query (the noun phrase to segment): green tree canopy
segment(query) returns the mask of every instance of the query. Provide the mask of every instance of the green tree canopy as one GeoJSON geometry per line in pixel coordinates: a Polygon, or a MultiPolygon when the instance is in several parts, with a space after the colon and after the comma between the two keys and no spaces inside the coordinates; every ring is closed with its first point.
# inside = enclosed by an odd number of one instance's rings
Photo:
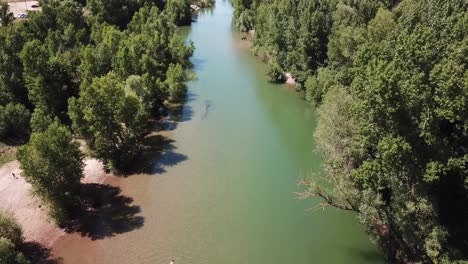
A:
{"type": "Polygon", "coordinates": [[[21,227],[11,213],[8,212],[3,210],[0,210],[0,237],[7,239],[15,245],[19,245],[23,240],[22,233],[22,229],[21,227]]]}
{"type": "Polygon", "coordinates": [[[83,176],[83,156],[79,148],[79,144],[73,141],[70,131],[64,126],[55,121],[48,127],[46,131],[32,134],[29,143],[19,148],[17,155],[24,178],[33,186],[34,193],[40,197],[46,204],[51,205],[51,213],[53,218],[59,222],[66,219],[68,210],[74,203],[75,195],[77,195],[80,189],[80,181],[83,176]]]}
{"type": "Polygon", "coordinates": [[[27,138],[29,129],[29,125],[31,114],[24,106],[20,104],[9,103],[5,106],[0,105],[0,139],[11,138],[22,139],[27,138]]]}
{"type": "Polygon", "coordinates": [[[4,237],[0,237],[0,263],[11,264],[28,264],[30,263],[21,252],[20,252],[15,249],[15,245],[10,241],[4,237]]]}
{"type": "Polygon", "coordinates": [[[112,168],[119,169],[127,168],[140,150],[143,137],[145,133],[145,122],[148,115],[142,102],[132,93],[126,94],[125,89],[123,84],[115,74],[111,72],[107,75],[100,78],[96,78],[89,86],[82,88],[79,98],[72,98],[70,101],[70,108],[69,113],[73,123],[73,129],[85,139],[86,139],[90,147],[95,150],[96,156],[102,160],[109,163],[112,168]]]}
{"type": "Polygon", "coordinates": [[[166,12],[169,19],[172,23],[179,26],[184,25],[189,25],[191,22],[191,17],[190,0],[167,0],[167,2],[165,12],[166,12]]]}
{"type": "Polygon", "coordinates": [[[3,1],[0,1],[0,18],[1,26],[6,27],[12,23],[14,19],[13,13],[11,12],[10,12],[8,3],[3,1]]]}
{"type": "Polygon", "coordinates": [[[468,99],[466,60],[466,29],[461,29],[466,20],[466,4],[461,1],[426,1],[417,2],[404,1],[393,10],[379,9],[368,23],[365,29],[361,26],[340,28],[335,31],[329,43],[329,67],[322,71],[338,71],[333,82],[326,81],[329,77],[319,74],[311,79],[306,86],[311,92],[311,100],[320,101],[320,97],[314,97],[318,90],[327,93],[323,103],[316,136],[321,149],[325,155],[328,175],[337,186],[331,194],[311,183],[311,195],[321,194],[329,199],[329,204],[340,205],[356,212],[371,234],[375,235],[392,262],[420,261],[426,263],[450,263],[467,259],[465,247],[466,240],[467,202],[468,192],[466,176],[468,166],[467,151],[468,135],[465,130],[468,124],[467,105],[468,99]],[[330,110],[343,108],[343,98],[351,98],[346,108],[337,113],[330,110]],[[334,96],[336,89],[341,89],[342,96],[334,96]]]}

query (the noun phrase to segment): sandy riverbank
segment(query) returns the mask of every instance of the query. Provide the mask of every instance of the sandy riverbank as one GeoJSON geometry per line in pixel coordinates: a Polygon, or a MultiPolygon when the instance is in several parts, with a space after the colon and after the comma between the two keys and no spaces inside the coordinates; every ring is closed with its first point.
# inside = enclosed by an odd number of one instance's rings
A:
{"type": "Polygon", "coordinates": [[[286,79],[285,84],[295,86],[297,84],[294,78],[291,73],[287,72],[289,73],[285,73],[285,77],[286,79]]]}
{"type": "MultiPolygon", "coordinates": [[[[26,241],[34,241],[48,247],[51,246],[56,239],[65,234],[65,231],[53,224],[47,216],[47,213],[43,207],[41,207],[39,199],[31,195],[31,185],[25,181],[21,174],[18,161],[13,161],[0,167],[0,208],[11,211],[22,226],[24,231],[24,237],[26,241]]],[[[114,176],[105,173],[102,163],[94,159],[87,159],[85,165],[83,183],[102,183],[107,179],[114,176]]]]}

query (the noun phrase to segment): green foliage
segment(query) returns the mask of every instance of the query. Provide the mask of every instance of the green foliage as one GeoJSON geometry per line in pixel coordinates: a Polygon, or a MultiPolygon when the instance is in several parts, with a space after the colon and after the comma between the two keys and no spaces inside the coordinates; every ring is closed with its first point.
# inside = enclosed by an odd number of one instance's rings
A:
{"type": "Polygon", "coordinates": [[[271,82],[280,82],[284,81],[285,77],[283,71],[282,71],[280,66],[275,59],[271,59],[268,63],[266,69],[266,76],[268,81],[271,82]]]}
{"type": "Polygon", "coordinates": [[[70,74],[69,63],[62,57],[49,54],[47,45],[43,44],[38,40],[32,40],[25,44],[21,53],[21,57],[25,72],[25,79],[28,90],[29,99],[36,107],[40,107],[44,109],[49,113],[58,116],[63,117],[67,107],[67,102],[68,98],[76,93],[76,86],[72,81],[69,75],[70,74]]]}
{"type": "MultiPolygon", "coordinates": [[[[462,246],[466,241],[466,231],[462,225],[468,219],[466,204],[467,195],[466,180],[467,163],[466,148],[468,118],[466,108],[468,94],[466,78],[466,55],[467,47],[460,26],[467,21],[462,15],[467,9],[460,1],[448,1],[441,5],[435,1],[422,1],[418,3],[404,1],[393,11],[379,9],[374,18],[369,21],[365,30],[360,26],[337,29],[329,43],[330,69],[338,70],[338,82],[345,86],[339,89],[349,90],[353,99],[350,108],[343,113],[353,124],[353,132],[338,125],[346,121],[338,115],[320,115],[316,137],[327,159],[327,173],[339,186],[334,193],[337,204],[347,203],[359,216],[370,232],[376,236],[391,260],[396,262],[417,261],[432,263],[461,261],[467,259],[462,246]],[[346,146],[337,137],[348,134],[346,146]],[[351,32],[358,30],[344,38],[342,33],[344,29],[351,32]]],[[[308,82],[310,91],[316,91],[317,84],[324,79],[319,74],[308,82]]],[[[321,108],[328,109],[340,103],[338,97],[331,101],[325,100],[321,108]]],[[[314,92],[310,92],[311,100],[318,101],[314,92]]],[[[334,87],[333,82],[324,87],[334,87]]]]}
{"type": "Polygon", "coordinates": [[[0,237],[3,238],[7,239],[16,246],[22,243],[23,239],[22,234],[22,230],[21,226],[17,223],[15,218],[11,215],[11,213],[1,210],[0,211],[0,237]]]}
{"type": "Polygon", "coordinates": [[[5,106],[0,105],[0,139],[11,138],[24,139],[28,135],[30,118],[31,116],[30,112],[21,104],[9,103],[5,106]]]}
{"type": "Polygon", "coordinates": [[[31,117],[31,126],[32,132],[42,132],[46,131],[49,126],[54,122],[54,118],[50,115],[41,107],[36,107],[31,117]]]}
{"type": "Polygon", "coordinates": [[[30,263],[24,256],[22,253],[17,250],[18,246],[23,242],[22,231],[21,226],[17,223],[15,218],[8,212],[0,210],[0,263],[11,264],[26,264],[30,263]]]}
{"type": "Polygon", "coordinates": [[[235,21],[237,29],[238,27],[239,29],[239,30],[243,32],[247,32],[253,29],[254,29],[254,12],[251,10],[244,10],[235,21]]]}
{"type": "Polygon", "coordinates": [[[9,264],[28,264],[30,263],[21,252],[20,252],[15,249],[15,245],[10,241],[4,237],[0,237],[0,263],[9,264]]]}
{"type": "Polygon", "coordinates": [[[299,83],[305,83],[306,99],[319,107],[316,136],[319,149],[325,155],[325,172],[336,188],[329,190],[315,181],[307,183],[309,195],[323,197],[327,204],[355,212],[370,234],[376,237],[391,263],[454,263],[468,260],[466,248],[468,234],[465,224],[468,220],[468,165],[467,146],[468,106],[467,50],[467,3],[461,0],[385,1],[327,1],[305,0],[292,1],[272,0],[244,1],[237,0],[235,14],[238,24],[242,14],[249,10],[255,13],[255,26],[254,52],[266,58],[275,58],[278,65],[269,65],[267,74],[275,77],[278,68],[293,73],[299,83]]]}
{"type": "Polygon", "coordinates": [[[17,155],[22,170],[22,174],[27,182],[31,183],[35,194],[42,198],[45,203],[50,206],[52,217],[59,223],[67,219],[69,209],[75,202],[75,198],[79,191],[80,187],[80,181],[83,176],[83,156],[79,148],[79,144],[73,141],[70,131],[64,126],[55,121],[48,127],[46,131],[32,134],[29,143],[19,148],[17,155]]]}
{"type": "Polygon", "coordinates": [[[13,13],[9,11],[9,7],[7,2],[0,1],[0,18],[1,26],[6,27],[10,25],[13,22],[14,18],[13,13]]]}
{"type": "Polygon", "coordinates": [[[191,17],[190,0],[167,0],[166,8],[165,11],[167,14],[167,16],[172,23],[178,26],[187,25],[191,24],[191,17]]]}
{"type": "Polygon", "coordinates": [[[271,1],[236,1],[235,5],[240,7],[236,12],[236,24],[242,28],[255,29],[255,37],[253,45],[254,50],[265,50],[276,58],[280,67],[287,72],[292,72],[296,80],[303,84],[307,79],[309,75],[315,72],[317,68],[325,63],[327,48],[328,38],[331,33],[332,10],[337,5],[328,1],[309,0],[295,1],[277,0],[271,1]],[[250,22],[255,21],[254,25],[245,26],[245,21],[250,22]]]}
{"type": "Polygon", "coordinates": [[[0,68],[2,69],[0,72],[0,105],[5,105],[10,102],[16,102],[26,104],[28,97],[23,78],[23,69],[19,54],[23,47],[25,38],[24,33],[25,30],[22,23],[14,24],[8,27],[2,27],[0,30],[0,68]]]}
{"type": "MultiPolygon", "coordinates": [[[[124,26],[125,30],[104,24],[93,24],[91,31],[91,43],[82,50],[82,60],[79,67],[81,79],[81,90],[77,97],[70,99],[69,114],[73,124],[73,130],[86,140],[97,157],[108,163],[111,168],[118,170],[127,169],[140,151],[143,137],[146,132],[145,120],[150,114],[154,114],[166,99],[180,100],[185,93],[185,80],[184,68],[190,66],[189,59],[193,52],[193,44],[185,46],[184,41],[175,31],[173,19],[182,21],[184,15],[180,1],[167,2],[166,8],[163,12],[153,3],[133,3],[142,7],[132,13],[131,20],[124,26]]],[[[105,14],[97,14],[98,20],[100,15],[105,22],[105,14]]],[[[101,1],[95,1],[87,4],[94,5],[101,1]]],[[[115,22],[117,26],[123,27],[119,23],[115,22]]],[[[190,7],[184,2],[184,7],[190,7]]]]}
{"type": "Polygon", "coordinates": [[[70,116],[73,122],[73,126],[74,130],[87,140],[88,144],[95,150],[96,156],[106,162],[109,162],[110,166],[115,169],[123,169],[128,168],[132,161],[140,151],[143,137],[145,133],[145,121],[147,117],[147,113],[143,104],[134,93],[126,94],[123,84],[122,84],[114,73],[110,73],[103,77],[94,79],[92,83],[87,87],[83,87],[78,98],[72,98],[70,101],[70,116]]]}
{"type": "Polygon", "coordinates": [[[130,20],[131,16],[130,4],[128,0],[87,0],[87,6],[93,15],[97,22],[101,23],[103,22],[123,28],[127,25],[130,20]]]}
{"type": "Polygon", "coordinates": [[[322,101],[322,97],[323,97],[325,93],[322,89],[326,87],[320,85],[318,82],[317,78],[314,76],[310,76],[312,77],[309,77],[305,84],[306,93],[306,97],[305,98],[307,101],[312,103],[316,105],[322,101]]]}
{"type": "Polygon", "coordinates": [[[100,77],[104,75],[112,69],[112,63],[119,48],[120,41],[124,38],[124,34],[115,27],[104,24],[98,24],[93,27],[91,35],[91,38],[95,45],[89,45],[84,48],[81,53],[81,63],[78,68],[81,74],[81,85],[89,85],[94,77],[100,77]]]}
{"type": "MultiPolygon", "coordinates": [[[[0,27],[0,107],[0,139],[15,137],[26,138],[29,133],[29,113],[33,113],[31,128],[36,132],[44,132],[55,118],[68,125],[70,121],[67,113],[69,98],[78,96],[81,87],[88,87],[96,77],[102,77],[113,71],[119,75],[119,80],[123,81],[132,75],[139,76],[144,94],[137,95],[149,113],[155,113],[154,109],[158,109],[169,96],[168,88],[165,84],[167,72],[170,64],[181,64],[184,70],[190,66],[189,58],[194,52],[193,42],[186,46],[183,38],[176,33],[174,22],[179,23],[190,22],[191,15],[188,1],[173,1],[168,3],[162,0],[112,0],[72,1],[47,0],[41,2],[41,12],[30,12],[27,21],[0,27]],[[85,16],[82,5],[86,2],[90,13],[85,16]],[[17,115],[19,122],[12,122],[13,115],[17,115]]],[[[0,14],[7,13],[7,5],[3,5],[0,14]]]]}
{"type": "Polygon", "coordinates": [[[186,93],[187,89],[185,84],[186,78],[184,71],[181,65],[179,64],[173,65],[175,64],[171,64],[166,74],[167,75],[166,79],[165,84],[168,87],[169,97],[171,101],[180,101],[185,98],[186,93]]]}

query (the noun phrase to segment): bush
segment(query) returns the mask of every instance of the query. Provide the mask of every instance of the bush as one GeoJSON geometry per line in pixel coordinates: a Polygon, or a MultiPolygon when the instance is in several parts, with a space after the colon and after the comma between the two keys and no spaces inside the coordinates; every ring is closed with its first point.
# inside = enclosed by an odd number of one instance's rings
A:
{"type": "Polygon", "coordinates": [[[52,124],[54,120],[47,112],[43,107],[37,107],[34,111],[31,117],[31,126],[32,132],[42,132],[46,131],[48,127],[52,124]]]}
{"type": "Polygon", "coordinates": [[[305,84],[306,96],[306,100],[314,105],[318,106],[321,102],[324,95],[324,94],[323,90],[315,76],[310,76],[307,80],[305,84]]]}
{"type": "Polygon", "coordinates": [[[30,263],[21,252],[18,252],[15,247],[14,243],[7,239],[3,237],[0,237],[0,263],[5,264],[26,264],[30,263]]]}
{"type": "Polygon", "coordinates": [[[15,218],[9,213],[5,211],[0,210],[0,237],[8,239],[11,242],[15,245],[19,245],[22,241],[22,230],[21,226],[17,223],[15,218]]]}
{"type": "Polygon", "coordinates": [[[268,63],[266,69],[266,76],[268,81],[271,82],[278,82],[276,83],[284,82],[285,78],[285,77],[281,68],[277,61],[275,59],[271,59],[268,63]]]}
{"type": "Polygon", "coordinates": [[[0,106],[0,140],[6,138],[25,138],[29,134],[29,130],[30,112],[21,104],[10,103],[5,106],[0,106]]]}
{"type": "Polygon", "coordinates": [[[166,75],[167,77],[165,83],[167,85],[168,93],[169,91],[170,100],[175,102],[180,101],[185,98],[186,92],[187,92],[187,88],[185,84],[186,77],[182,66],[179,64],[173,65],[175,64],[171,64],[168,70],[166,75]]]}
{"type": "Polygon", "coordinates": [[[168,0],[167,3],[166,8],[166,12],[171,22],[178,26],[189,25],[190,25],[191,21],[191,17],[190,2],[187,0],[168,0]]]}
{"type": "Polygon", "coordinates": [[[247,32],[254,29],[255,19],[255,13],[251,10],[244,10],[239,16],[236,20],[236,25],[238,29],[242,32],[247,32]]]}

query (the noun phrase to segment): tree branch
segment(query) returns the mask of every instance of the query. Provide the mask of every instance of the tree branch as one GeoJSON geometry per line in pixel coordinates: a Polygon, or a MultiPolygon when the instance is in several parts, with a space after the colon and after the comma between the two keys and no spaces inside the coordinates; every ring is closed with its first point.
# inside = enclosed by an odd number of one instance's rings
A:
{"type": "Polygon", "coordinates": [[[324,191],[319,188],[315,187],[313,183],[302,180],[301,181],[300,179],[299,184],[303,186],[309,187],[309,189],[317,189],[313,191],[309,190],[308,190],[301,192],[296,193],[299,199],[304,199],[312,197],[320,197],[323,201],[323,202],[315,206],[315,208],[320,208],[324,209],[326,207],[330,206],[343,210],[356,212],[357,210],[351,206],[349,205],[345,205],[337,202],[329,195],[324,191]]]}

